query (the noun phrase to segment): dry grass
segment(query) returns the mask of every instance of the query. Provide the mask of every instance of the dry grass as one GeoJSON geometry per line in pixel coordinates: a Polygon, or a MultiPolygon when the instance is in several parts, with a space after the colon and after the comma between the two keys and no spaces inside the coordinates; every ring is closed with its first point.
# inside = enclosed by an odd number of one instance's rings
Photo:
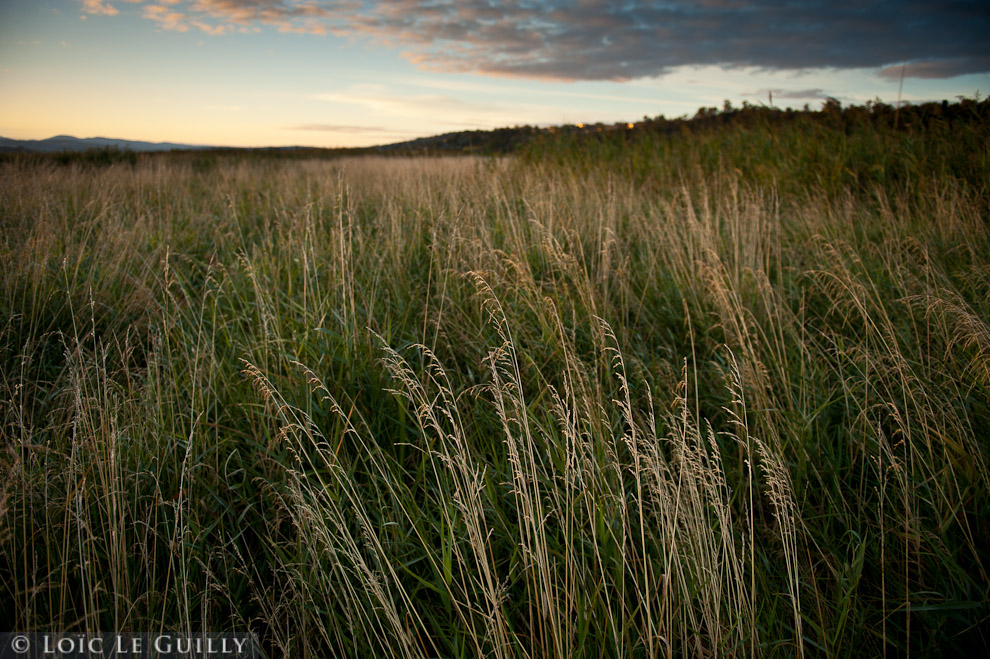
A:
{"type": "Polygon", "coordinates": [[[255,629],[273,656],[370,656],[622,657],[930,654],[987,640],[977,630],[988,614],[987,429],[990,425],[990,257],[985,198],[959,181],[940,180],[922,197],[897,189],[780,198],[778,188],[753,184],[731,168],[686,170],[677,186],[645,188],[622,176],[506,159],[223,160],[194,170],[191,161],[154,158],[102,169],[4,164],[0,194],[4,234],[0,255],[3,467],[0,544],[4,618],[13,629],[255,629]]]}

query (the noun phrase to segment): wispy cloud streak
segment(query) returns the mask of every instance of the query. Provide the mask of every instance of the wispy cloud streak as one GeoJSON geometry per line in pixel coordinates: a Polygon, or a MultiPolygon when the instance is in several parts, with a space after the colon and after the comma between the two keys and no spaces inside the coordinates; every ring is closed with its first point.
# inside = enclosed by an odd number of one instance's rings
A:
{"type": "Polygon", "coordinates": [[[372,133],[389,133],[396,132],[380,126],[339,125],[334,124],[306,124],[288,127],[289,130],[340,133],[353,133],[357,134],[372,133]]]}
{"type": "Polygon", "coordinates": [[[765,99],[770,97],[778,99],[795,100],[824,100],[833,96],[819,88],[796,90],[791,90],[776,88],[771,89],[761,89],[754,92],[744,93],[743,96],[750,97],[761,98],[765,99]]]}

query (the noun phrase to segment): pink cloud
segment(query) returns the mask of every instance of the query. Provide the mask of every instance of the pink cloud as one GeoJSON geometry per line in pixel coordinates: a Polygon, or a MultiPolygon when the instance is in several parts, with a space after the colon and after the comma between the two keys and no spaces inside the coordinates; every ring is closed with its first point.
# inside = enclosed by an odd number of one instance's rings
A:
{"type": "Polygon", "coordinates": [[[185,21],[187,15],[181,12],[171,11],[168,7],[161,5],[146,5],[143,12],[143,16],[158,23],[163,29],[172,31],[185,32],[189,30],[189,26],[185,21]]]}
{"type": "Polygon", "coordinates": [[[119,14],[119,10],[109,4],[104,0],[82,0],[82,10],[88,14],[97,15],[104,15],[111,16],[119,14]]]}
{"type": "MultiPolygon", "coordinates": [[[[950,77],[957,75],[957,71],[966,69],[968,65],[971,71],[973,68],[972,63],[955,58],[956,59],[944,59],[907,62],[903,64],[887,66],[879,70],[878,74],[882,77],[892,80],[898,80],[902,76],[909,78],[938,79],[950,77]]],[[[984,71],[990,69],[990,57],[983,57],[981,62],[984,71]]]]}

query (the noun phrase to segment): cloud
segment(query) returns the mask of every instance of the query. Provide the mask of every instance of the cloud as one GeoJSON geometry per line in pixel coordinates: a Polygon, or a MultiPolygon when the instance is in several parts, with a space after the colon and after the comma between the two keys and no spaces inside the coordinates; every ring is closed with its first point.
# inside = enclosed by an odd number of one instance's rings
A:
{"type": "MultiPolygon", "coordinates": [[[[906,77],[934,79],[952,77],[955,71],[966,67],[969,63],[956,59],[938,59],[919,61],[912,61],[886,67],[877,72],[882,77],[893,80],[900,79],[902,75],[906,77]]],[[[983,58],[984,71],[990,69],[990,55],[983,58]]]]}
{"type": "Polygon", "coordinates": [[[181,12],[173,11],[168,7],[163,5],[146,5],[143,9],[143,16],[158,23],[163,29],[184,32],[188,31],[189,25],[186,21],[186,14],[181,12]]]}
{"type": "Polygon", "coordinates": [[[119,14],[119,10],[109,4],[104,0],[82,0],[82,9],[85,13],[95,15],[104,15],[111,16],[119,14]]]}
{"type": "Polygon", "coordinates": [[[244,29],[261,25],[275,27],[279,32],[298,33],[325,34],[346,14],[358,10],[361,5],[357,2],[319,2],[308,0],[195,0],[188,3],[189,11],[200,16],[219,21],[230,31],[234,26],[244,29]]]}
{"type": "MultiPolygon", "coordinates": [[[[985,35],[990,31],[990,15],[982,0],[807,0],[782,3],[778,0],[688,0],[605,2],[598,0],[394,0],[372,4],[354,0],[170,0],[178,3],[174,11],[189,15],[189,25],[208,31],[201,26],[224,26],[223,31],[269,27],[285,32],[329,33],[401,48],[405,57],[424,69],[555,80],[621,80],[660,76],[676,68],[694,66],[746,67],[777,71],[878,68],[885,77],[900,77],[902,61],[905,75],[917,77],[946,77],[990,71],[985,35]]],[[[103,0],[81,0],[94,13],[116,11],[103,0]]]]}
{"type": "MultiPolygon", "coordinates": [[[[462,93],[467,92],[473,92],[483,94],[513,94],[517,96],[524,97],[533,93],[533,89],[525,85],[511,86],[503,82],[493,83],[489,81],[465,80],[461,78],[448,78],[424,77],[414,80],[394,78],[395,84],[414,85],[420,87],[454,91],[462,93]]],[[[623,103],[651,103],[655,101],[655,96],[645,97],[641,96],[593,93],[578,91],[557,87],[544,87],[539,90],[542,95],[598,100],[613,101],[623,103]]],[[[694,101],[684,101],[684,105],[693,109],[698,106],[694,101]]],[[[666,100],[667,103],[678,104],[677,100],[666,100]]]]}
{"type": "Polygon", "coordinates": [[[304,125],[291,126],[286,129],[291,130],[342,133],[353,133],[357,134],[370,133],[391,133],[394,132],[380,126],[339,125],[331,124],[306,124],[304,125]]]}
{"type": "Polygon", "coordinates": [[[374,84],[353,85],[347,91],[316,94],[311,98],[337,103],[355,104],[382,115],[405,117],[412,116],[435,117],[447,114],[488,116],[499,109],[489,104],[469,102],[448,96],[431,94],[407,95],[395,95],[388,92],[383,86],[374,84]]]}
{"type": "Polygon", "coordinates": [[[503,103],[488,101],[468,101],[446,95],[430,93],[421,94],[400,92],[388,85],[375,83],[360,83],[337,91],[310,95],[309,98],[335,104],[359,106],[368,120],[380,120],[387,124],[398,118],[405,122],[415,119],[437,126],[466,127],[476,128],[505,126],[522,122],[537,123],[551,112],[559,112],[559,108],[517,102],[503,103]]]}
{"type": "Polygon", "coordinates": [[[189,24],[203,32],[212,36],[219,36],[230,32],[231,30],[230,26],[224,25],[212,25],[202,21],[194,20],[189,22],[189,24]]]}
{"type": "Polygon", "coordinates": [[[426,68],[561,79],[625,79],[661,75],[676,67],[713,65],[784,70],[820,68],[872,68],[903,60],[934,60],[944,65],[925,68],[943,77],[990,70],[984,38],[990,25],[987,11],[979,3],[809,1],[786,3],[763,0],[752,2],[705,2],[625,3],[619,7],[593,1],[553,2],[494,11],[486,1],[443,5],[444,11],[419,12],[423,0],[398,0],[358,25],[360,29],[413,46],[415,62],[426,68]]]}
{"type": "Polygon", "coordinates": [[[821,100],[825,100],[834,96],[819,88],[799,90],[788,90],[775,88],[773,89],[761,89],[754,92],[744,93],[743,96],[761,98],[768,98],[771,92],[774,99],[803,100],[812,99],[821,100]]]}

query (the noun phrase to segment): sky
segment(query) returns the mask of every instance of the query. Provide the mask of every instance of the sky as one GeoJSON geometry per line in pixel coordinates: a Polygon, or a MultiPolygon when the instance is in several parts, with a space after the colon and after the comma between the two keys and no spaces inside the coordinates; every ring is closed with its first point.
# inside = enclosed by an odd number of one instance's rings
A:
{"type": "Polygon", "coordinates": [[[890,104],[971,97],[990,93],[990,4],[984,1],[799,1],[669,0],[661,2],[568,0],[395,0],[387,2],[356,0],[0,0],[0,137],[39,140],[59,134],[227,146],[371,146],[455,131],[527,125],[638,121],[644,117],[693,115],[699,107],[772,103],[776,107],[819,107],[828,96],[847,104],[879,100],[890,104]]]}

